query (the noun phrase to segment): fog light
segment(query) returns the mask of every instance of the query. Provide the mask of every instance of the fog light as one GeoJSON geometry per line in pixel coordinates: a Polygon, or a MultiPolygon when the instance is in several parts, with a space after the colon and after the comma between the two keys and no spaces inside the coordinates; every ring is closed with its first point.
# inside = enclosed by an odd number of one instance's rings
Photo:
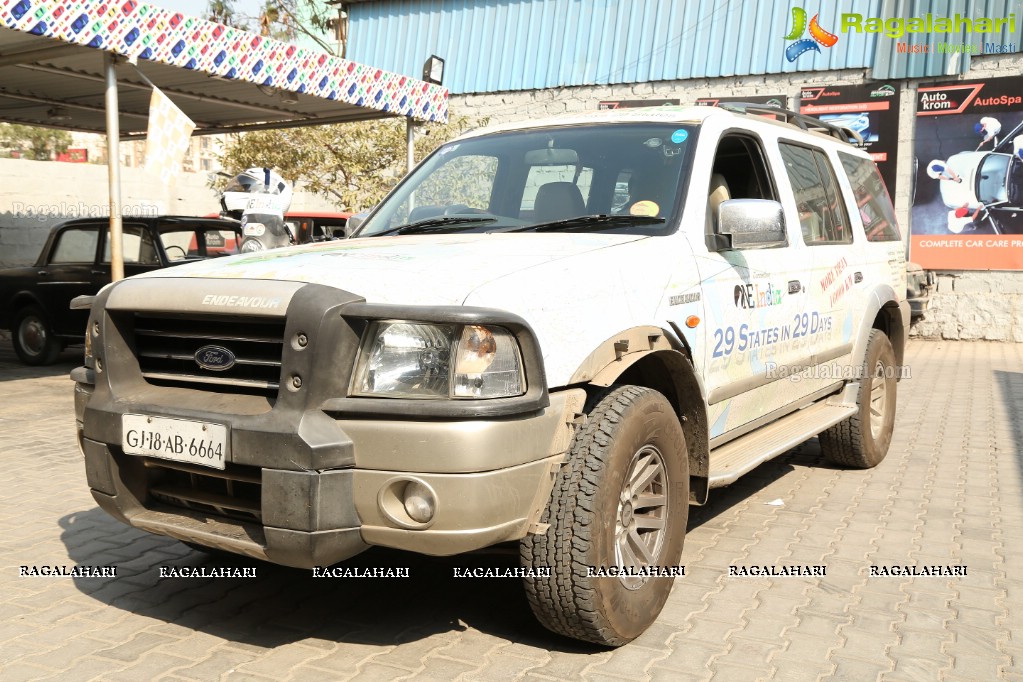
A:
{"type": "Polygon", "coordinates": [[[413,480],[405,486],[403,497],[403,503],[405,511],[412,520],[419,523],[429,523],[434,516],[436,506],[432,491],[427,486],[413,480]]]}

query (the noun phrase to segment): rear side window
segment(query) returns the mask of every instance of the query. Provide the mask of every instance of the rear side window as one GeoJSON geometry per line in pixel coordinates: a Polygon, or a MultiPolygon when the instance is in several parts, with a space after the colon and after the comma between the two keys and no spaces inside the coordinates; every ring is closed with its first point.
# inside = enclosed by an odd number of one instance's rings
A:
{"type": "Polygon", "coordinates": [[[795,196],[804,241],[808,246],[852,243],[853,239],[847,212],[841,198],[833,170],[827,156],[821,151],[800,146],[782,143],[780,149],[795,196]]]}
{"type": "Polygon", "coordinates": [[[72,229],[66,230],[58,237],[58,241],[51,258],[51,263],[94,263],[98,242],[98,230],[95,228],[87,229],[72,229]]]}
{"type": "Polygon", "coordinates": [[[853,188],[866,236],[869,241],[899,241],[901,238],[892,204],[880,173],[872,161],[840,152],[839,156],[853,188]]]}

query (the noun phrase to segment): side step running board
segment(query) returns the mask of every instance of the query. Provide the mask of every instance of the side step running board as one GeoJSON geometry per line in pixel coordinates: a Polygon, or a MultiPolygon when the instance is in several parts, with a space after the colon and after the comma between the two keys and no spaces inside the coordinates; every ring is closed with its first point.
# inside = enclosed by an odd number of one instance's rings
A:
{"type": "Polygon", "coordinates": [[[737,439],[729,442],[710,452],[709,488],[715,488],[731,484],[742,475],[768,460],[785,452],[855,413],[856,407],[851,405],[820,402],[797,411],[737,439]]]}

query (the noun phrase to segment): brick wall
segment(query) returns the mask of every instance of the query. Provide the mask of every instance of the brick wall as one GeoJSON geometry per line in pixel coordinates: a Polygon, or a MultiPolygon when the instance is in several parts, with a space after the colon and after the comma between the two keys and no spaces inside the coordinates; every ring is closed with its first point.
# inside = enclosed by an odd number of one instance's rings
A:
{"type": "MultiPolygon", "coordinates": [[[[839,85],[864,83],[869,74],[865,69],[839,71],[691,80],[627,85],[570,87],[542,90],[453,96],[449,105],[453,114],[478,118],[489,117],[492,123],[539,118],[569,112],[593,111],[603,100],[656,99],[678,98],[686,105],[701,97],[720,96],[747,96],[761,94],[786,94],[791,108],[796,105],[801,86],[818,84],[839,85]]],[[[1023,342],[1023,272],[940,272],[938,276],[939,286],[930,311],[914,325],[910,335],[929,338],[1007,340],[1023,342]]],[[[901,178],[911,178],[914,152],[914,117],[917,81],[902,81],[898,173],[901,178]]],[[[963,77],[972,80],[1023,73],[1023,54],[972,58],[971,71],[963,77]]],[[[902,182],[893,200],[901,224],[908,233],[911,192],[911,182],[902,182]]]]}

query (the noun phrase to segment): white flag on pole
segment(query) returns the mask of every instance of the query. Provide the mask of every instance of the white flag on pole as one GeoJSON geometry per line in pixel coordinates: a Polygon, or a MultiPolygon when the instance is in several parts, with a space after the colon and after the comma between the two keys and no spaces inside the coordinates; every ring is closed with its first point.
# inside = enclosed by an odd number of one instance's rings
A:
{"type": "Polygon", "coordinates": [[[147,138],[145,170],[157,176],[164,182],[169,182],[181,169],[184,155],[188,147],[190,137],[196,126],[172,101],[154,86],[151,99],[147,138]]]}

